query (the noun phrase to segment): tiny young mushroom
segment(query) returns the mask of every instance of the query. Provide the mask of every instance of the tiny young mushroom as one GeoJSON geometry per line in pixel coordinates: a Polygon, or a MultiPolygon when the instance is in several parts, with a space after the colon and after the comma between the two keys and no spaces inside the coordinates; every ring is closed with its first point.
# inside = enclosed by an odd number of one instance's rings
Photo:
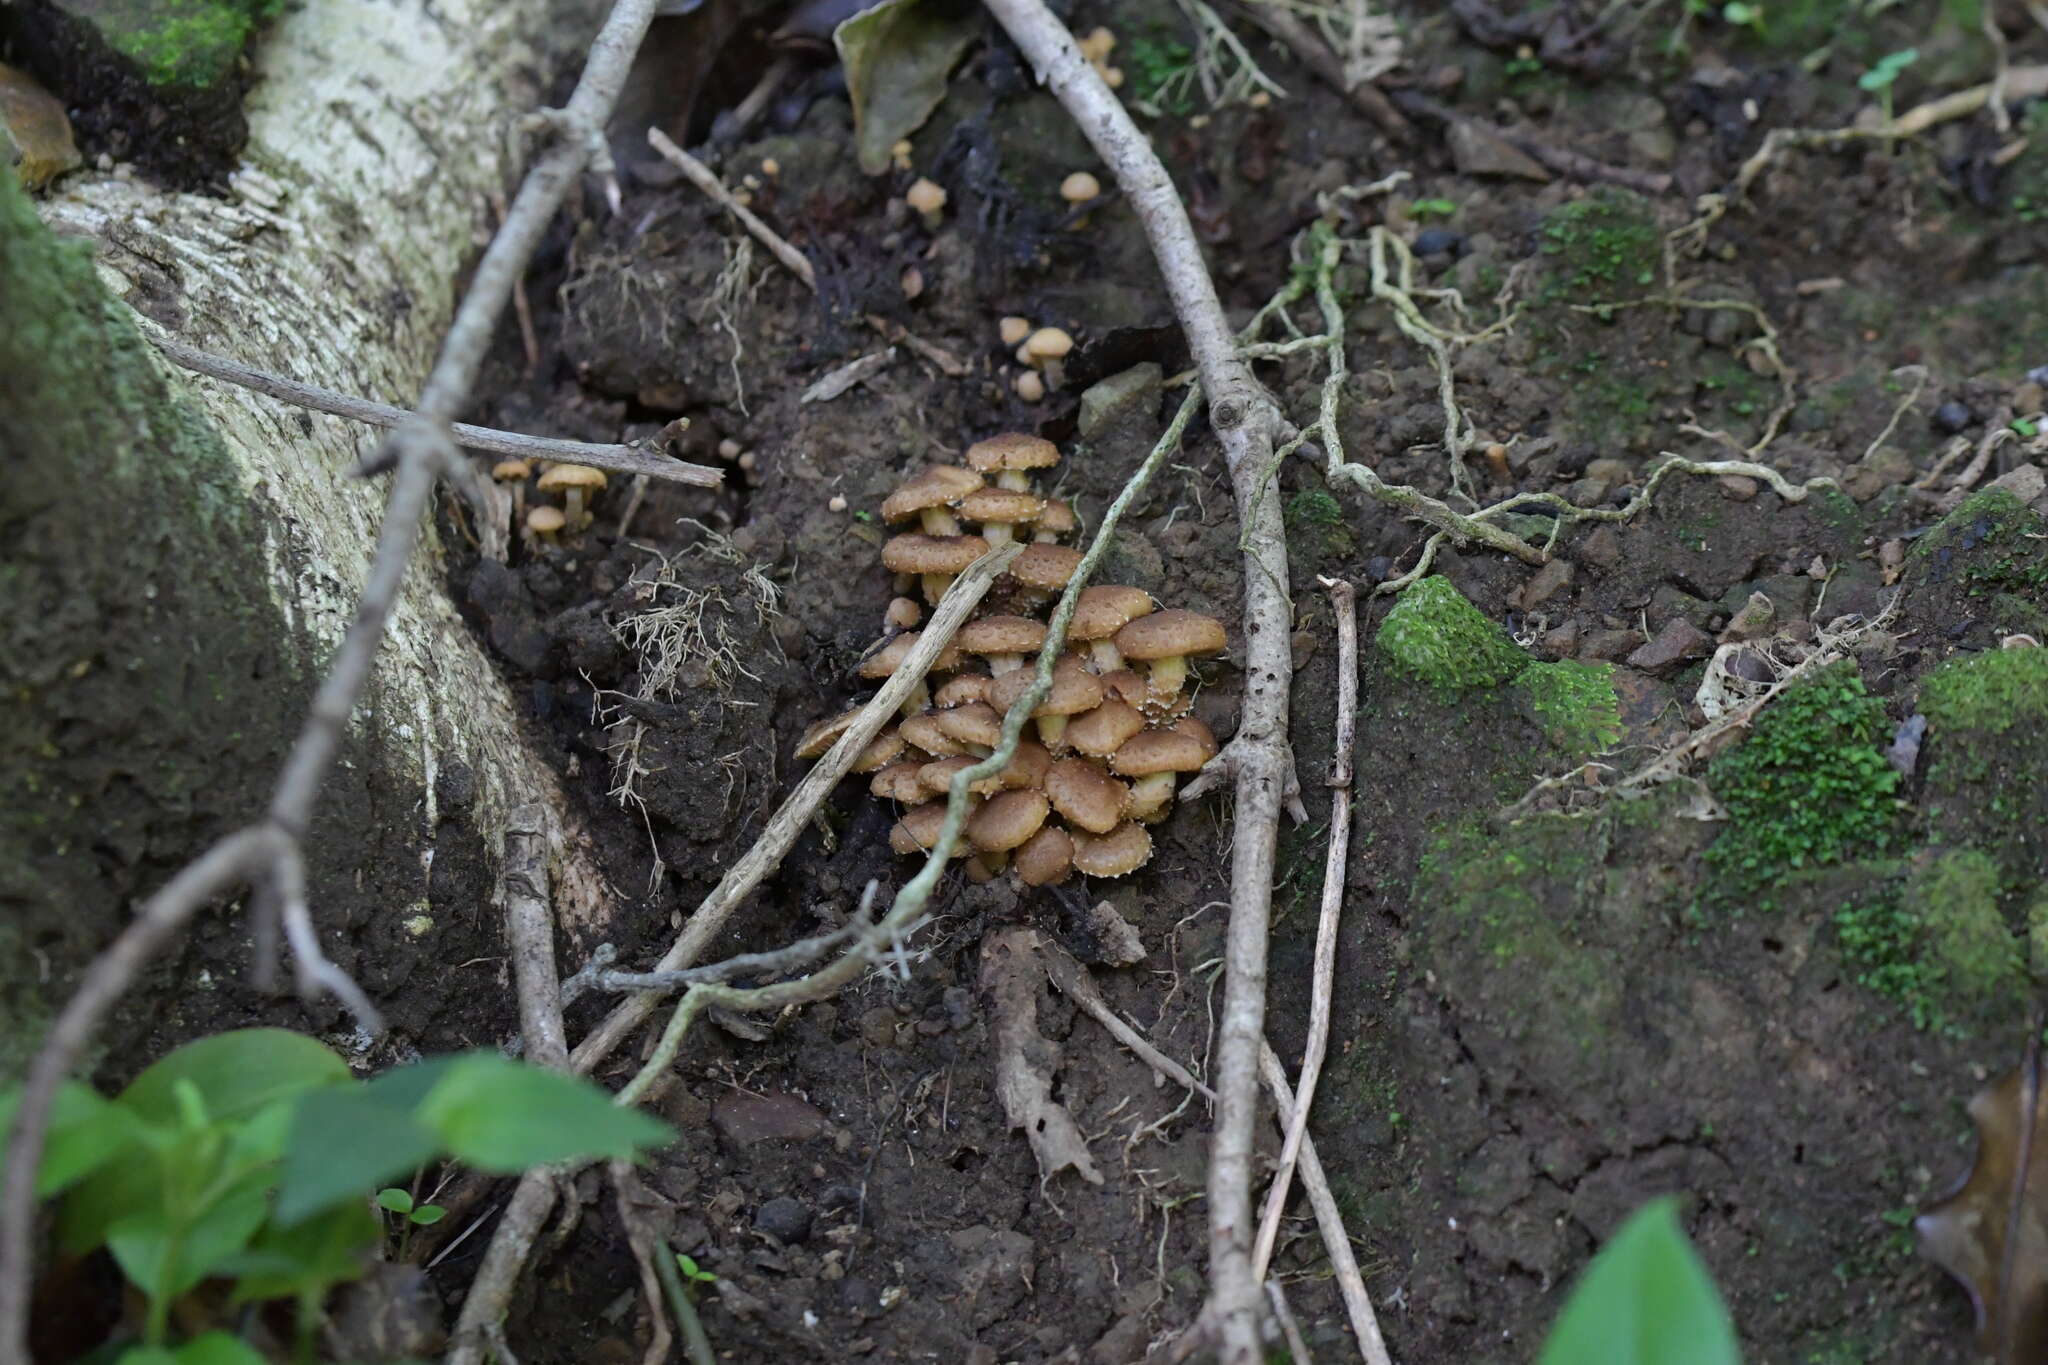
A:
{"type": "Polygon", "coordinates": [[[1021,433],[1002,433],[974,443],[964,452],[969,469],[984,476],[993,474],[998,487],[1021,491],[1029,489],[1029,471],[1054,466],[1061,460],[1058,449],[1051,441],[1021,433]]]}
{"type": "MultiPolygon", "coordinates": [[[[1092,710],[1102,703],[1104,696],[1099,680],[1087,672],[1072,658],[1063,658],[1055,665],[1050,689],[1032,713],[1043,741],[1049,750],[1057,755],[1067,749],[1065,733],[1069,717],[1092,710]]],[[[990,705],[1000,714],[1005,714],[1032,685],[1036,670],[1026,668],[999,675],[990,690],[990,705]]]]}
{"type": "Polygon", "coordinates": [[[1013,382],[1013,388],[1019,398],[1028,403],[1037,403],[1045,397],[1046,389],[1044,380],[1036,371],[1026,370],[1018,375],[1013,382]]]}
{"type": "Polygon", "coordinates": [[[920,177],[910,186],[905,195],[906,204],[920,214],[928,229],[936,229],[943,223],[943,211],[948,200],[947,191],[928,178],[920,177]]]}
{"type": "Polygon", "coordinates": [[[1028,887],[1056,885],[1066,880],[1072,870],[1073,841],[1066,831],[1056,824],[1048,823],[1012,854],[1011,868],[1018,880],[1028,887]]]}
{"type": "Polygon", "coordinates": [[[915,533],[894,536],[883,545],[882,558],[884,566],[894,572],[918,575],[928,601],[936,603],[958,575],[989,550],[988,542],[979,536],[937,536],[915,533]]]}
{"type": "Polygon", "coordinates": [[[565,512],[568,524],[574,530],[588,524],[587,503],[589,498],[606,486],[606,477],[601,471],[584,466],[558,463],[541,475],[536,486],[539,492],[546,493],[562,490],[565,495],[565,512]]]}
{"type": "Polygon", "coordinates": [[[1064,536],[1073,534],[1078,528],[1078,521],[1071,506],[1064,501],[1056,498],[1048,500],[1036,522],[1033,537],[1034,542],[1043,543],[1055,542],[1064,536]]]}
{"type": "Polygon", "coordinates": [[[884,521],[891,524],[917,516],[925,533],[932,536],[947,537],[960,535],[961,528],[951,509],[953,505],[982,487],[985,481],[980,474],[956,466],[937,465],[928,467],[896,489],[884,500],[881,510],[884,521]]]}
{"type": "MultiPolygon", "coordinates": [[[[889,640],[861,663],[858,672],[863,679],[880,680],[892,677],[921,639],[921,632],[906,631],[889,640]]],[[[914,715],[930,705],[930,694],[925,680],[921,678],[902,704],[902,712],[906,717],[914,715]]],[[[958,667],[961,661],[960,654],[954,645],[948,643],[931,666],[934,671],[946,672],[958,667]]]]}
{"type": "Polygon", "coordinates": [[[1146,727],[1142,713],[1116,695],[1106,695],[1096,708],[1071,718],[1066,731],[1067,742],[1078,752],[1099,758],[1107,758],[1119,750],[1126,742],[1146,727]]]}
{"type": "Polygon", "coordinates": [[[1045,507],[1043,500],[1028,492],[999,487],[981,489],[968,494],[959,501],[958,510],[961,517],[980,526],[982,535],[992,547],[1011,543],[1019,526],[1025,526],[1036,520],[1045,507]]]}
{"type": "Polygon", "coordinates": [[[1013,348],[1022,344],[1034,328],[1029,320],[1019,316],[1011,315],[1000,318],[998,331],[1000,340],[1006,348],[1013,348]]]}
{"type": "Polygon", "coordinates": [[[915,628],[922,620],[922,609],[914,599],[899,596],[892,599],[885,613],[885,626],[890,629],[907,630],[915,628]]]}
{"type": "Polygon", "coordinates": [[[1082,833],[1074,835],[1073,865],[1088,877],[1117,878],[1139,869],[1149,860],[1152,850],[1151,836],[1142,824],[1126,820],[1106,834],[1098,836],[1082,833]]]}
{"type": "Polygon", "coordinates": [[[920,780],[920,771],[926,764],[915,760],[905,760],[889,764],[875,773],[870,783],[870,793],[879,799],[890,800],[905,805],[913,805],[927,800],[929,795],[920,780]]]}
{"type": "Polygon", "coordinates": [[[987,657],[992,676],[998,677],[1022,667],[1023,655],[1036,652],[1043,644],[1046,629],[1043,623],[1028,617],[1009,615],[995,615],[968,622],[956,635],[954,644],[960,651],[987,657]]]}
{"type": "Polygon", "coordinates": [[[512,513],[514,521],[520,520],[524,512],[525,484],[532,474],[531,463],[525,459],[507,458],[496,463],[492,469],[492,479],[501,484],[509,484],[512,501],[512,513]]]}
{"type": "Polygon", "coordinates": [[[1075,171],[1064,178],[1059,189],[1060,197],[1071,205],[1077,207],[1099,198],[1103,192],[1098,177],[1087,171],[1075,171]]]}
{"type": "Polygon", "coordinates": [[[940,709],[956,707],[972,702],[986,702],[991,681],[989,675],[976,673],[961,673],[947,680],[934,694],[933,705],[940,709]]]}
{"type": "Polygon", "coordinates": [[[1074,348],[1075,343],[1070,334],[1057,327],[1041,327],[1032,333],[1019,349],[1018,359],[1043,373],[1048,387],[1057,389],[1061,381],[1061,370],[1064,359],[1074,348]]]}
{"type": "Polygon", "coordinates": [[[1044,779],[1044,789],[1054,809],[1073,826],[1097,835],[1110,833],[1124,818],[1130,802],[1131,789],[1103,771],[1099,765],[1086,759],[1067,758],[1053,764],[1044,779]]]}
{"type": "Polygon", "coordinates": [[[1171,705],[1185,681],[1189,657],[1219,654],[1228,646],[1222,623],[1213,616],[1172,608],[1137,618],[1117,631],[1113,638],[1114,647],[1124,658],[1149,664],[1149,702],[1152,709],[1171,705]]]}
{"type": "Polygon", "coordinates": [[[1069,547],[1033,541],[1010,564],[1006,574],[1024,590],[1020,595],[1027,602],[1040,603],[1063,590],[1083,559],[1082,553],[1069,547]]]}
{"type": "MultiPolygon", "coordinates": [[[[1149,730],[1132,737],[1111,758],[1111,768],[1120,775],[1139,779],[1132,788],[1129,814],[1132,819],[1151,823],[1163,818],[1170,808],[1179,775],[1200,770],[1216,752],[1213,737],[1205,744],[1206,727],[1197,730],[1176,728],[1149,730]]],[[[1189,717],[1195,727],[1202,724],[1189,717]]]]}
{"type": "Polygon", "coordinates": [[[552,543],[557,535],[567,524],[567,518],[561,509],[545,505],[532,508],[526,515],[524,528],[529,538],[536,538],[547,543],[552,543]]]}
{"type": "Polygon", "coordinates": [[[1099,673],[1107,674],[1123,668],[1124,663],[1111,637],[1133,620],[1150,614],[1155,608],[1150,594],[1139,588],[1120,585],[1097,585],[1085,588],[1078,598],[1068,632],[1069,640],[1089,644],[1094,669],[1099,673]]]}

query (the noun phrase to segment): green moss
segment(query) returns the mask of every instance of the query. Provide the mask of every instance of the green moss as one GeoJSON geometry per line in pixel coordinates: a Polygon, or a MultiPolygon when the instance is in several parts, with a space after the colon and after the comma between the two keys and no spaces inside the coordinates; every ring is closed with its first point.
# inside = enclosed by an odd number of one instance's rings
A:
{"type": "Polygon", "coordinates": [[[2048,521],[2004,489],[1987,489],[1965,500],[1916,543],[1912,556],[1914,565],[1932,584],[1957,580],[1969,596],[1982,599],[2003,591],[2014,591],[2036,600],[2048,589],[2048,521]]]}
{"type": "Polygon", "coordinates": [[[1613,688],[1611,663],[1532,662],[1515,682],[1550,742],[1570,760],[1578,761],[1613,748],[1623,733],[1617,694],[1613,688]]]}
{"type": "Polygon", "coordinates": [[[1992,1020],[2028,994],[2024,946],[2000,909],[2002,875],[1996,861],[1981,850],[1961,849],[1926,858],[1913,870],[1902,889],[1886,887],[1835,912],[1834,926],[1841,951],[1860,984],[1901,1004],[1917,1028],[1953,1028],[1992,1020]]]}
{"type": "Polygon", "coordinates": [[[2048,649],[2020,648],[1959,656],[1942,664],[1924,679],[1917,705],[1929,721],[1927,776],[1923,801],[1930,838],[1946,846],[1980,848],[2000,863],[2009,893],[2018,895],[2039,882],[2048,866],[2048,649]]]}
{"type": "Polygon", "coordinates": [[[1476,688],[1489,688],[1512,680],[1528,666],[1530,659],[1501,628],[1477,610],[1446,577],[1436,575],[1422,579],[1407,590],[1381,624],[1375,642],[1397,672],[1417,680],[1444,698],[1476,688]]]}
{"type": "Polygon", "coordinates": [[[1900,778],[1878,749],[1886,730],[1883,702],[1867,695],[1853,663],[1845,661],[1792,688],[1760,716],[1746,741],[1711,765],[1708,784],[1730,813],[1727,826],[1708,852],[1708,862],[1720,876],[1706,898],[1719,904],[1754,899],[1788,873],[1883,851],[1892,844],[1898,821],[1893,797],[1900,778]]]}
{"type": "Polygon", "coordinates": [[[207,88],[216,84],[230,72],[256,27],[282,10],[281,0],[119,0],[95,12],[95,21],[111,45],[139,67],[145,79],[155,85],[207,88]]]}
{"type": "Polygon", "coordinates": [[[1315,556],[1345,555],[1351,551],[1353,542],[1341,504],[1325,489],[1312,487],[1298,490],[1286,505],[1284,515],[1291,541],[1315,556]]]}
{"type": "Polygon", "coordinates": [[[2048,719],[2048,649],[2016,648],[1951,659],[1935,670],[1923,683],[1918,706],[1936,726],[1957,726],[1998,736],[2017,725],[2036,727],[2048,719]]]}
{"type": "Polygon", "coordinates": [[[1598,301],[1638,296],[1655,283],[1661,263],[1661,238],[1651,206],[1638,194],[1603,187],[1585,198],[1563,205],[1548,216],[1539,232],[1541,253],[1552,259],[1542,301],[1598,301]]]}

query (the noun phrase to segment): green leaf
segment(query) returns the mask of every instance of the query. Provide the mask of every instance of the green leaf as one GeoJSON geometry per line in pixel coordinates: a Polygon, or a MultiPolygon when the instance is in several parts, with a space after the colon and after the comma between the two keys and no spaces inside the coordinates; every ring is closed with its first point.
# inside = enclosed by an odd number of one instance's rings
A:
{"type": "Polygon", "coordinates": [[[1741,1365],[1731,1321],[1709,1274],[1678,1225],[1673,1197],[1652,1201],[1629,1218],[1588,1267],[1561,1312],[1540,1358],[1540,1365],[1741,1365]]]}
{"type": "Polygon", "coordinates": [[[418,1226],[430,1226],[442,1220],[448,1212],[444,1206],[429,1204],[417,1208],[409,1214],[409,1221],[418,1226]]]}
{"type": "Polygon", "coordinates": [[[887,0],[841,23],[833,35],[845,74],[854,115],[856,152],[862,170],[871,176],[889,169],[893,145],[919,129],[943,100],[951,70],[982,29],[981,7],[962,0],[887,0]]]}
{"type": "Polygon", "coordinates": [[[407,1191],[397,1188],[386,1188],[377,1192],[376,1201],[379,1207],[391,1212],[410,1215],[414,1208],[414,1200],[407,1191]]]}
{"type": "Polygon", "coordinates": [[[217,1124],[247,1117],[275,1100],[321,1087],[347,1083],[352,1077],[347,1065],[336,1053],[312,1038],[283,1029],[245,1029],[212,1036],[181,1047],[139,1075],[119,1097],[120,1104],[157,1123],[174,1122],[181,1112],[174,1094],[180,1081],[189,1082],[203,1098],[209,1119],[217,1124]]]}
{"type": "MultiPolygon", "coordinates": [[[[106,1100],[88,1086],[75,1082],[65,1082],[56,1093],[46,1134],[37,1183],[37,1198],[49,1198],[74,1184],[133,1146],[139,1134],[139,1126],[129,1111],[106,1100]]],[[[19,1086],[0,1094],[0,1132],[11,1131],[20,1096],[19,1086]]]]}
{"type": "MultiPolygon", "coordinates": [[[[374,1081],[366,1085],[318,1090],[300,1097],[296,1104],[290,1138],[284,1149],[275,1219],[286,1226],[343,1202],[358,1199],[437,1156],[441,1145],[438,1135],[414,1119],[411,1077],[402,1085],[386,1086],[374,1081]]],[[[394,1077],[420,1068],[403,1068],[394,1077]]]]}
{"type": "Polygon", "coordinates": [[[230,1302],[237,1304],[273,1298],[296,1297],[317,1301],[333,1286],[361,1277],[367,1258],[383,1233],[378,1218],[363,1201],[346,1202],[290,1227],[268,1226],[255,1238],[242,1259],[231,1267],[241,1272],[230,1302]]]}
{"type": "Polygon", "coordinates": [[[168,1300],[186,1292],[215,1271],[217,1266],[246,1247],[266,1216],[269,1172],[259,1170],[242,1177],[187,1222],[177,1223],[161,1208],[140,1212],[115,1223],[108,1231],[106,1243],[127,1277],[151,1299],[168,1300]]]}
{"type": "MultiPolygon", "coordinates": [[[[215,1330],[207,1333],[183,1345],[175,1352],[157,1351],[142,1359],[147,1365],[174,1362],[178,1365],[267,1365],[265,1357],[238,1338],[224,1331],[215,1330]]],[[[119,1365],[139,1365],[134,1351],[122,1356],[119,1365]]]]}
{"type": "Polygon", "coordinates": [[[671,1129],[641,1113],[615,1105],[609,1093],[581,1079],[517,1063],[493,1053],[477,1053],[456,1060],[418,1109],[416,1118],[439,1134],[450,1154],[488,1173],[511,1174],[533,1166],[574,1159],[633,1157],[639,1148],[663,1145],[675,1139],[671,1129]]]}

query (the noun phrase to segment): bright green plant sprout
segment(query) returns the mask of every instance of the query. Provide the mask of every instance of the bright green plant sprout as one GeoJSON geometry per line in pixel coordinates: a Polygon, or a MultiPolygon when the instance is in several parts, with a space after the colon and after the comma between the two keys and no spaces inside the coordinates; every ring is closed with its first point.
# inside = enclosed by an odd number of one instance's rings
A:
{"type": "Polygon", "coordinates": [[[1857,84],[1864,91],[1878,95],[1886,124],[1893,122],[1893,88],[1900,74],[1908,67],[1918,60],[1919,54],[1916,47],[1890,53],[1881,59],[1859,77],[1857,84]]]}
{"type": "Polygon", "coordinates": [[[1410,215],[1416,218],[1441,217],[1447,218],[1455,215],[1459,207],[1455,201],[1443,198],[1430,198],[1415,201],[1410,207],[1410,215]]]}
{"type": "Polygon", "coordinates": [[[692,1257],[684,1253],[675,1253],[675,1259],[679,1269],[685,1280],[691,1283],[711,1284],[716,1282],[718,1276],[701,1268],[692,1257]]]}
{"type": "Polygon", "coordinates": [[[1765,7],[1759,3],[1752,3],[1747,0],[1730,0],[1722,6],[1721,16],[1725,22],[1734,27],[1748,28],[1760,38],[1767,37],[1765,18],[1765,7]]]}
{"type": "Polygon", "coordinates": [[[2016,434],[2030,439],[2038,433],[2038,424],[2024,417],[2020,417],[2013,420],[2010,424],[2011,430],[2016,434]]]}
{"type": "Polygon", "coordinates": [[[1139,36],[1130,40],[1124,64],[1130,75],[1132,104],[1156,116],[1161,114],[1184,115],[1194,107],[1188,93],[1194,73],[1194,52],[1183,43],[1167,37],[1139,36]]]}
{"type": "Polygon", "coordinates": [[[416,1227],[431,1226],[445,1217],[447,1211],[444,1207],[432,1204],[419,1205],[408,1190],[396,1187],[388,1187],[376,1193],[375,1202],[380,1208],[401,1218],[401,1228],[395,1258],[401,1262],[407,1261],[412,1231],[416,1227]]]}
{"type": "Polygon", "coordinates": [[[1673,1197],[1664,1197],[1642,1207],[1626,1221],[1584,1272],[1557,1320],[1539,1359],[1539,1365],[1740,1365],[1740,1355],[1731,1320],[1708,1271],[1678,1225],[1673,1197]]]}

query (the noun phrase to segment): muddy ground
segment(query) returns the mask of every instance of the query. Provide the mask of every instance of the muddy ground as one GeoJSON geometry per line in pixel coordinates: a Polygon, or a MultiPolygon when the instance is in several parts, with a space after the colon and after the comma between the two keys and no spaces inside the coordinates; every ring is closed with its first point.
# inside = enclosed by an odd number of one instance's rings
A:
{"type": "MultiPolygon", "coordinates": [[[[1634,1206],[1673,1191],[1756,1362],[1971,1360],[1968,1299],[1912,1251],[1908,1219],[1968,1166],[1967,1097],[2017,1057],[2028,1007],[2025,933],[2048,876],[2041,670],[1999,662],[2001,642],[2048,627],[2048,556],[2032,463],[2048,345],[2048,144],[2010,150],[2048,111],[1952,121],[1913,139],[1784,152],[1705,232],[1674,238],[1776,128],[1845,126],[1869,98],[1855,78],[1886,52],[1919,47],[1894,92],[1901,108],[1989,77],[1990,46],[1935,5],[1790,7],[1763,36],[1697,14],[1672,53],[1676,5],[1635,10],[1608,35],[1566,43],[1567,18],[1407,13],[1405,76],[1412,94],[1670,186],[1653,195],[1550,172],[1422,114],[1402,146],[1266,41],[1245,39],[1284,97],[1214,106],[1160,87],[1196,40],[1173,6],[1075,7],[1074,28],[1112,27],[1130,96],[1166,106],[1147,122],[1189,202],[1228,308],[1244,319],[1293,272],[1293,244],[1321,216],[1350,239],[1384,227],[1413,247],[1421,288],[1458,288],[1480,328],[1508,308],[1513,324],[1456,354],[1456,396],[1474,430],[1463,481],[1484,503],[1545,491],[1585,508],[1629,506],[1660,454],[1761,460],[1792,481],[1839,481],[1794,503],[1753,478],[1673,477],[1628,521],[1565,524],[1550,567],[1444,545],[1430,567],[1537,660],[1610,664],[1618,734],[1505,679],[1420,679],[1372,640],[1399,596],[1366,597],[1356,797],[1331,1055],[1313,1123],[1395,1358],[1413,1364],[1531,1360],[1573,1274],[1634,1206]],[[1841,713],[1775,736],[1802,770],[1863,774],[1804,821],[1733,765],[1623,801],[1603,792],[1703,722],[1694,700],[1716,637],[1757,593],[1786,659],[1841,617],[1888,618],[1824,683],[1841,713]],[[1916,713],[1931,721],[1912,773],[1878,781],[1859,763],[1916,713]],[[1534,782],[1600,755],[1609,768],[1503,819],[1534,782]],[[1968,958],[1944,913],[1966,903],[2003,947],[1968,958]],[[2013,496],[1949,488],[1981,448],[1976,489],[2020,469],[2013,496]],[[1399,169],[1413,177],[1387,195],[1342,197],[1399,169]]],[[[892,593],[876,508],[904,476],[1000,429],[1041,432],[1069,452],[1056,487],[1092,525],[1179,400],[1153,382],[1082,435],[1078,395],[1135,364],[1185,365],[1139,226],[1114,198],[1074,222],[1055,187],[1093,156],[993,35],[975,44],[899,170],[862,176],[843,95],[778,103],[778,126],[716,151],[722,173],[819,268],[815,297],[658,166],[629,163],[623,212],[565,224],[528,280],[538,355],[507,324],[476,421],[590,440],[646,435],[686,415],[679,453],[729,467],[726,491],[608,489],[591,532],[458,568],[451,583],[599,831],[628,914],[617,948],[648,961],[790,789],[803,728],[867,694],[852,673],[892,593]],[[998,318],[1061,325],[1081,343],[1049,398],[1023,402],[998,318]],[[907,351],[828,402],[799,397],[825,371],[880,348],[870,313],[968,362],[959,376],[907,351]],[[632,621],[672,609],[676,687],[660,691],[632,621]],[[949,190],[937,227],[901,202],[919,174],[949,190]]],[[[1106,1179],[1041,1175],[996,1101],[978,945],[992,927],[1026,922],[1098,962],[1079,912],[1105,898],[1141,933],[1144,961],[1094,970],[1112,1004],[1199,1071],[1208,1052],[1226,893],[1227,801],[1177,808],[1141,874],[1048,892],[946,880],[907,983],[883,977],[751,1035],[703,1027],[661,1106],[687,1136],[649,1172],[675,1245],[719,1278],[702,1311],[720,1358],[1127,1362],[1187,1323],[1202,1298],[1206,1118],[1051,990],[1038,1028],[1062,1053],[1057,1082],[1106,1179]]],[[[1296,458],[1281,469],[1297,602],[1293,734],[1311,819],[1284,832],[1273,938],[1272,1039],[1299,1055],[1327,822],[1336,653],[1319,574],[1375,586],[1415,567],[1428,536],[1296,458]]],[[[1347,455],[1436,496],[1454,495],[1435,369],[1373,293],[1362,251],[1337,269],[1350,361],[1338,426],[1347,455]]],[[[1202,425],[1132,513],[1101,576],[1233,621],[1241,598],[1234,512],[1216,444],[1202,425]]],[[[510,1337],[525,1362],[634,1361],[644,1338],[636,1275],[607,1193],[587,1183],[582,1220],[539,1260],[510,1337]]],[[[732,950],[772,947],[845,916],[870,878],[892,891],[912,870],[885,845],[891,814],[850,781],[727,936],[732,950]]],[[[1306,1207],[1295,1208],[1276,1263],[1319,1360],[1346,1358],[1348,1332],[1306,1207]]],[[[511,1008],[413,1012],[426,1048],[507,1036],[511,1008]]],[[[1313,415],[1323,371],[1305,352],[1259,370],[1298,421],[1313,415]]],[[[1203,666],[1198,713],[1227,738],[1239,683],[1229,656],[1203,666]]],[[[434,1271],[452,1302],[474,1271],[478,1236],[434,1271]]],[[[2020,17],[2009,59],[2041,61],[2048,37],[2020,17]]],[[[1527,503],[1514,526],[1542,540],[1557,510],[1527,503]]],[[[438,983],[399,973],[379,986],[398,1003],[438,983]]]]}

